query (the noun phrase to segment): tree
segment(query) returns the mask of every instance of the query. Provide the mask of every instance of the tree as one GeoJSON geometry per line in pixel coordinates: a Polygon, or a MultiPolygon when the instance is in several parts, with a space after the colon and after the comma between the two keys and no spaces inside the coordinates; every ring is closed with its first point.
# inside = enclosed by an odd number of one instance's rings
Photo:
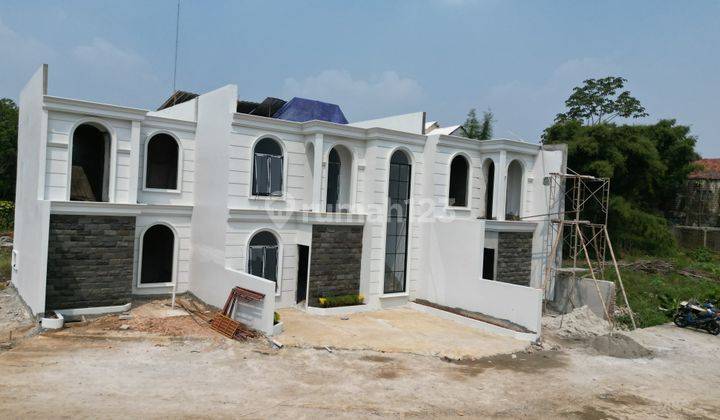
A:
{"type": "Polygon", "coordinates": [[[468,138],[476,139],[480,132],[481,127],[477,117],[475,108],[472,108],[468,113],[467,118],[463,126],[468,138]]]}
{"type": "Polygon", "coordinates": [[[14,200],[15,192],[15,185],[17,162],[17,147],[18,119],[19,115],[18,108],[12,99],[4,98],[0,100],[0,200],[14,200]]]}
{"type": "Polygon", "coordinates": [[[493,134],[493,130],[494,116],[491,110],[489,108],[487,112],[486,110],[483,115],[483,120],[477,139],[482,140],[488,140],[492,138],[493,134]]]}
{"type": "Polygon", "coordinates": [[[639,118],[648,116],[639,100],[634,97],[626,90],[617,95],[617,91],[623,89],[627,80],[621,77],[611,77],[597,79],[588,79],[583,82],[583,86],[574,88],[572,93],[565,103],[568,111],[557,115],[555,121],[560,122],[571,120],[581,121],[588,125],[596,125],[610,122],[617,117],[630,118],[639,118]]]}

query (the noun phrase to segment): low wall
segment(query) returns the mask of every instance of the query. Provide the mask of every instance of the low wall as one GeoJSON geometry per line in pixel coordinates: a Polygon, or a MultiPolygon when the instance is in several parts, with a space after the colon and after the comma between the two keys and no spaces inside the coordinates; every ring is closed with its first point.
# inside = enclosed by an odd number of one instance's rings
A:
{"type": "Polygon", "coordinates": [[[720,252],[720,228],[714,227],[677,226],[674,226],[672,230],[675,237],[679,245],[685,248],[691,248],[706,247],[716,252],[720,252]]]}
{"type": "Polygon", "coordinates": [[[477,312],[517,324],[535,333],[540,333],[541,315],[543,292],[539,289],[514,284],[482,279],[482,255],[484,244],[485,227],[483,221],[469,220],[450,223],[433,223],[427,226],[427,245],[425,262],[424,279],[417,293],[417,297],[440,305],[477,312]]]}
{"type": "Polygon", "coordinates": [[[615,303],[615,283],[608,281],[598,280],[596,289],[595,281],[591,278],[579,278],[573,279],[570,273],[559,273],[555,281],[554,298],[552,304],[553,308],[561,313],[567,313],[577,308],[584,306],[588,306],[596,316],[603,318],[607,318],[602,302],[598,293],[599,288],[607,308],[609,314],[613,314],[615,303]]]}

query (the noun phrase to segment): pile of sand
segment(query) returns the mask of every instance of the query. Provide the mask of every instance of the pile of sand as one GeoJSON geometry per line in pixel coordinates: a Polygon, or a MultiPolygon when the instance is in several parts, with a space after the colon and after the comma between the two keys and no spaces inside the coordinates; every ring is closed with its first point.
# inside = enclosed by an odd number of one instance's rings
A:
{"type": "Polygon", "coordinates": [[[544,316],[542,322],[542,327],[555,333],[559,336],[565,338],[578,339],[594,337],[606,334],[610,331],[611,327],[610,323],[594,314],[588,306],[583,306],[563,315],[560,314],[544,316]]]}
{"type": "Polygon", "coordinates": [[[598,353],[612,357],[623,358],[639,358],[652,356],[652,352],[638,343],[628,336],[618,333],[612,333],[593,338],[590,344],[598,353]]]}

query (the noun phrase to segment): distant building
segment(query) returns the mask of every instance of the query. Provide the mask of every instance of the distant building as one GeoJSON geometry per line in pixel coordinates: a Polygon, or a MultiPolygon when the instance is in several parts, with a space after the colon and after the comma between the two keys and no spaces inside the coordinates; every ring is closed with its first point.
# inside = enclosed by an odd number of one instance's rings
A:
{"type": "Polygon", "coordinates": [[[678,198],[676,219],[679,224],[688,226],[709,227],[720,227],[720,158],[713,159],[702,159],[695,162],[700,168],[689,174],[685,190],[678,198]]]}

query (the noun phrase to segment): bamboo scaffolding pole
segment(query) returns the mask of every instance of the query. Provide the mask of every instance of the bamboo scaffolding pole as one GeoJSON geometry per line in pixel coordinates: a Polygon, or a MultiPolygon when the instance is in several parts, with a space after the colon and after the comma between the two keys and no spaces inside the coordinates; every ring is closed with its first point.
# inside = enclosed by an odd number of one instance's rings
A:
{"type": "Polygon", "coordinates": [[[634,315],[629,303],[619,269],[611,242],[609,236],[607,232],[607,228],[605,226],[605,236],[615,270],[620,287],[626,306],[628,309],[633,329],[637,329],[635,320],[634,315]]]}
{"type": "Polygon", "coordinates": [[[595,275],[585,242],[582,233],[578,225],[576,225],[577,233],[579,237],[580,243],[584,251],[585,257],[587,263],[599,297],[608,321],[614,326],[614,321],[610,316],[609,312],[604,299],[600,290],[597,279],[595,275]]]}

